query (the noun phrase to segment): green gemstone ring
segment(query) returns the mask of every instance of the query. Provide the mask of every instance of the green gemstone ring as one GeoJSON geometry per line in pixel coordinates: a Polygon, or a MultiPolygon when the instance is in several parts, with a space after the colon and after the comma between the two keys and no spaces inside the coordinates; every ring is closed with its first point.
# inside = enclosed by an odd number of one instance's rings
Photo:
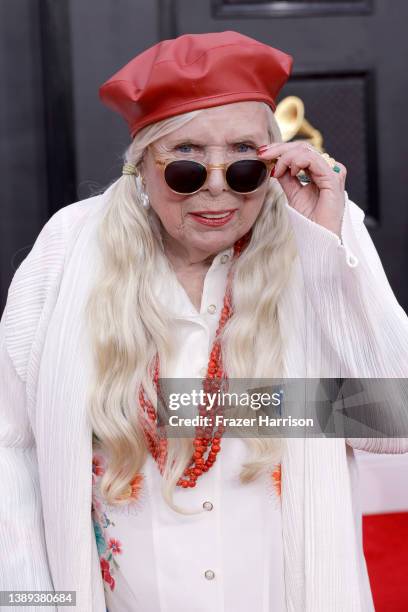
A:
{"type": "Polygon", "coordinates": [[[341,171],[340,167],[336,165],[332,167],[333,171],[334,171],[338,173],[342,172],[341,171]]]}

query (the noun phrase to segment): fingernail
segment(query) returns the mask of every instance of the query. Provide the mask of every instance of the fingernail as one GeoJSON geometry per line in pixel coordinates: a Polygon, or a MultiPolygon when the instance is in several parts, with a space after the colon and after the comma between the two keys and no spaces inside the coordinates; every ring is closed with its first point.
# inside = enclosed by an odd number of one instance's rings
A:
{"type": "Polygon", "coordinates": [[[263,145],[259,147],[256,151],[259,155],[259,153],[263,153],[265,151],[269,148],[269,145],[263,145]]]}

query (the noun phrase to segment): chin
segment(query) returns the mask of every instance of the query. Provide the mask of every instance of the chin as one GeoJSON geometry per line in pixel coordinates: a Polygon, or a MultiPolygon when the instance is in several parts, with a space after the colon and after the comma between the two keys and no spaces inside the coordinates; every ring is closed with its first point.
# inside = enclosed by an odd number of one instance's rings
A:
{"type": "Polygon", "coordinates": [[[228,242],[220,242],[210,246],[211,251],[215,253],[218,253],[233,246],[233,245],[235,241],[230,241],[228,242]]]}
{"type": "Polygon", "coordinates": [[[217,236],[213,232],[213,236],[208,236],[208,242],[212,241],[225,244],[225,249],[227,246],[231,246],[244,235],[245,235],[250,228],[246,229],[242,226],[238,226],[240,227],[236,227],[225,230],[217,236]]]}

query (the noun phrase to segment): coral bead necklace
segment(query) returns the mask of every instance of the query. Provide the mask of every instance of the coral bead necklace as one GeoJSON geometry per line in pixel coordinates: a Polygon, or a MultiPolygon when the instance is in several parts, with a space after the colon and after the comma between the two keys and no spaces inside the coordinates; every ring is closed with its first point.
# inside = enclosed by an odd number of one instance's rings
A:
{"type": "MultiPolygon", "coordinates": [[[[213,425],[218,408],[215,404],[209,411],[208,400],[198,408],[200,416],[207,416],[211,425],[204,427],[196,427],[193,455],[181,478],[177,481],[177,485],[184,488],[195,487],[198,477],[209,470],[216,460],[217,455],[221,449],[221,439],[225,429],[224,425],[219,425],[213,434],[213,425]],[[208,450],[208,456],[203,457],[208,450]]],[[[226,324],[233,314],[232,303],[232,274],[233,266],[231,266],[228,276],[221,314],[210,355],[205,378],[203,382],[203,388],[206,393],[218,391],[227,378],[223,368],[221,346],[219,337],[226,324]]],[[[143,427],[149,451],[157,463],[161,473],[163,472],[167,457],[167,438],[159,435],[157,429],[157,415],[154,407],[141,385],[139,391],[139,402],[141,408],[147,416],[151,424],[151,428],[143,427]]],[[[250,231],[234,244],[234,260],[240,255],[250,240],[250,231]]],[[[160,391],[159,386],[160,368],[158,355],[156,355],[154,367],[153,382],[159,398],[160,391]]]]}

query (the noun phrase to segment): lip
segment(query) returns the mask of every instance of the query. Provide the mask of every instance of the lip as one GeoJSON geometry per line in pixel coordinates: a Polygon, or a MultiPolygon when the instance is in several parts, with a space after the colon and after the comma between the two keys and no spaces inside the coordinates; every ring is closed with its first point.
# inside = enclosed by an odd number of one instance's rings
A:
{"type": "Polygon", "coordinates": [[[201,214],[223,214],[228,212],[232,212],[238,209],[226,209],[222,210],[205,210],[195,211],[188,214],[201,214]]]}
{"type": "Polygon", "coordinates": [[[237,209],[229,209],[231,210],[217,211],[204,211],[189,213],[187,213],[193,217],[197,222],[207,226],[215,227],[222,226],[228,223],[233,217],[237,209]],[[205,218],[198,215],[202,214],[219,214],[226,213],[230,213],[225,217],[220,219],[213,219],[205,218]]]}

